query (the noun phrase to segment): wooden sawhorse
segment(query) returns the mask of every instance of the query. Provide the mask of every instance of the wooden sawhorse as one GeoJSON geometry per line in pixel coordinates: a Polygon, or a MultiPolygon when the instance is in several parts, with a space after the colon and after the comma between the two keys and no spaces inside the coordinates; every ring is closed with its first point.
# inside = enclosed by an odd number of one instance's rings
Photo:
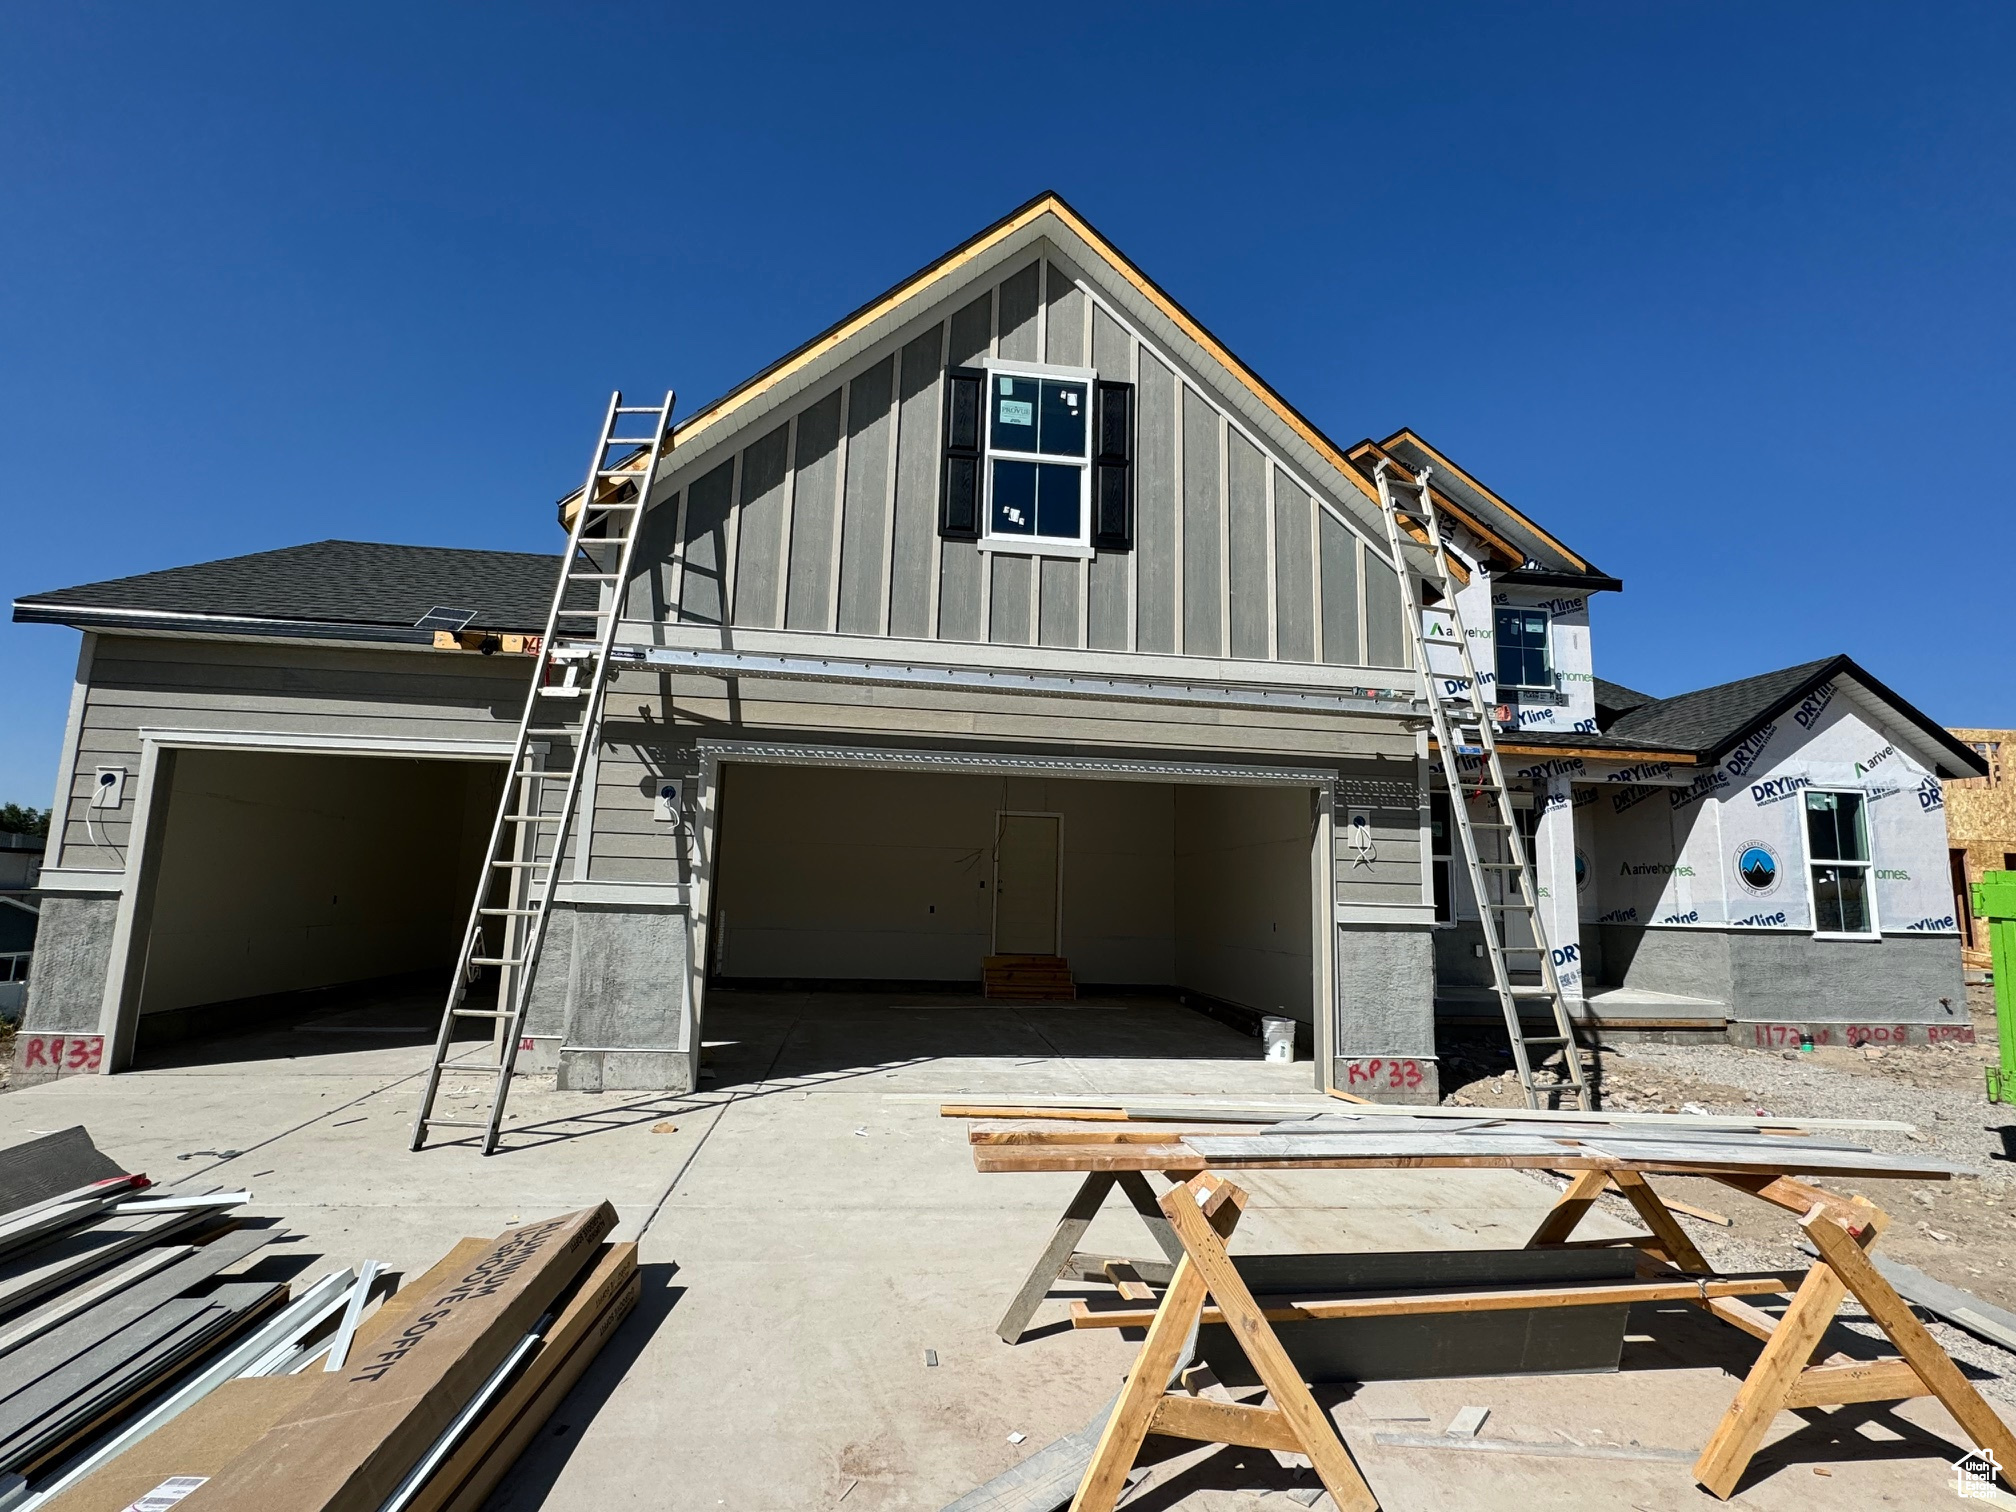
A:
{"type": "MultiPolygon", "coordinates": [[[[1704,1297],[1696,1304],[1764,1342],[1764,1347],[1694,1467],[1695,1479],[1719,1499],[1731,1496],[1779,1411],[1936,1396],[1979,1450],[1992,1450],[2007,1480],[2016,1466],[2016,1435],[1986,1403],[1866,1255],[1890,1220],[1865,1198],[1844,1199],[1791,1177],[1703,1173],[1730,1187],[1797,1214],[1818,1256],[1778,1319],[1735,1297],[1704,1297]],[[1898,1349],[1898,1358],[1873,1362],[1810,1363],[1846,1295],[1852,1294],[1898,1349]]],[[[1605,1187],[1614,1184],[1645,1220],[1650,1233],[1627,1241],[1692,1275],[1711,1275],[1711,1269],[1641,1173],[1630,1170],[1580,1171],[1527,1243],[1530,1248],[1564,1243],[1605,1187]]]]}
{"type": "Polygon", "coordinates": [[[996,1332],[1008,1344],[1018,1344],[1030,1320],[1056,1281],[1065,1277],[1113,1282],[1129,1300],[1152,1300],[1146,1285],[1168,1285],[1184,1250],[1142,1171],[1125,1170],[1088,1172],[1058,1223],[1055,1232],[1001,1319],[996,1332]],[[1076,1247],[1116,1184],[1124,1192],[1165,1257],[1160,1263],[1083,1253],[1076,1247]]]}

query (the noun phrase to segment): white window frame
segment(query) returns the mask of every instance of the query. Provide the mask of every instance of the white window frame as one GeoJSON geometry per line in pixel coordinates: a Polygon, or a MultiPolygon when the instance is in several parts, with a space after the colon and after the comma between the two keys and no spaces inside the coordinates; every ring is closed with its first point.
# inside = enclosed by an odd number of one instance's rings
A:
{"type": "Polygon", "coordinates": [[[1804,870],[1804,880],[1814,939],[1850,941],[1872,941],[1881,939],[1881,925],[1874,883],[1874,832],[1868,808],[1869,796],[1865,789],[1814,784],[1801,790],[1799,798],[1799,824],[1804,870]],[[1860,862],[1818,861],[1811,852],[1811,835],[1806,806],[1806,794],[1827,793],[1856,796],[1861,800],[1864,837],[1868,857],[1860,862]],[[1865,888],[1870,928],[1867,933],[1828,931],[1819,928],[1819,911],[1813,876],[1815,865],[1859,866],[1865,871],[1865,888]]]}
{"type": "Polygon", "coordinates": [[[1553,641],[1554,613],[1539,606],[1495,603],[1490,606],[1492,615],[1492,669],[1495,687],[1516,692],[1555,692],[1559,689],[1560,677],[1553,641]],[[1545,621],[1544,646],[1549,681],[1545,684],[1508,684],[1499,680],[1497,617],[1502,611],[1541,615],[1545,621]]]}
{"type": "Polygon", "coordinates": [[[1096,443],[1098,371],[989,357],[979,363],[988,376],[982,419],[982,532],[977,546],[981,551],[1089,560],[1095,554],[1091,544],[1092,462],[1096,443]],[[996,398],[995,379],[1000,376],[1081,383],[1086,389],[1085,450],[1079,462],[1058,455],[999,450],[993,444],[992,417],[996,398]],[[993,499],[994,461],[1005,460],[1080,466],[1079,532],[1076,538],[997,534],[993,533],[993,499]]]}

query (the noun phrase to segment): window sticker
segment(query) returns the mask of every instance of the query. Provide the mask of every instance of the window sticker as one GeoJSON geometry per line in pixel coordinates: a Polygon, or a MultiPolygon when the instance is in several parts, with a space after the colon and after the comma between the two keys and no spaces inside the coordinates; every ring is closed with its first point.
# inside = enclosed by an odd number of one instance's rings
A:
{"type": "Polygon", "coordinates": [[[1003,399],[998,406],[1002,425],[1028,426],[1034,423],[1034,404],[1030,401],[1003,399]]]}

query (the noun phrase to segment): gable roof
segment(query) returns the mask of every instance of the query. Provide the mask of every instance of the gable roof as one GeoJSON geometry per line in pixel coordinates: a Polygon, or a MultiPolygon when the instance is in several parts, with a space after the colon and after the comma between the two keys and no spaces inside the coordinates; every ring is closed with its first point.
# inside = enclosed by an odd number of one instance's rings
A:
{"type": "Polygon", "coordinates": [[[1824,684],[1842,676],[1849,677],[1924,735],[1929,745],[1951,755],[1951,770],[1942,762],[1938,775],[1956,777],[1983,775],[1986,769],[1977,754],[1846,656],[1838,655],[1638,705],[1619,716],[1604,733],[1609,739],[1633,744],[1694,751],[1702,762],[1713,762],[1765,723],[1787,711],[1824,684]]]}
{"type": "Polygon", "coordinates": [[[1496,574],[1496,581],[1560,587],[1580,587],[1586,591],[1619,590],[1623,584],[1559,541],[1410,429],[1404,427],[1379,444],[1383,450],[1413,470],[1432,467],[1431,488],[1451,500],[1460,514],[1483,523],[1485,537],[1510,542],[1520,566],[1513,572],[1496,574]]]}
{"type": "MultiPolygon", "coordinates": [[[[730,421],[751,426],[846,363],[848,352],[886,339],[956,288],[961,279],[1046,238],[1065,261],[1108,271],[1114,281],[1102,292],[1128,321],[1146,322],[1139,334],[1162,342],[1168,356],[1170,337],[1194,346],[1206,362],[1229,379],[1219,394],[1290,456],[1326,492],[1362,512],[1354,524],[1372,540],[1379,540],[1377,492],[1367,477],[1349,461],[1346,449],[1315,425],[1054,191],[1044,191],[673,425],[675,455],[715,444],[714,429],[730,421]]],[[[569,525],[581,491],[576,487],[557,501],[560,522],[569,525]]],[[[670,468],[660,474],[661,499],[674,489],[670,468]]]]}
{"type": "Polygon", "coordinates": [[[309,635],[429,645],[433,632],[413,627],[434,606],[475,611],[470,630],[536,632],[544,626],[560,562],[559,554],[535,554],[329,540],[27,595],[14,602],[14,620],[77,626],[239,634],[309,635]]]}
{"type": "Polygon", "coordinates": [[[701,408],[674,426],[675,445],[689,444],[702,433],[777,386],[784,379],[868,329],[878,319],[981,258],[1045,216],[1051,216],[1218,363],[1259,402],[1335,469],[1339,477],[1376,504],[1376,492],[1347,460],[1345,451],[1275,390],[1053,190],[1047,189],[701,408]]]}

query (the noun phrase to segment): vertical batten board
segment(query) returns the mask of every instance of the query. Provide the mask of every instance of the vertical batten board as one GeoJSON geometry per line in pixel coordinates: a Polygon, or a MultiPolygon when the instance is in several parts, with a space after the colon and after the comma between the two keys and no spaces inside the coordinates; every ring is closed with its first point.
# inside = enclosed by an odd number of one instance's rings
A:
{"type": "Polygon", "coordinates": [[[1083,292],[1056,267],[1046,263],[1044,278],[1045,312],[1043,361],[1051,365],[1082,368],[1086,366],[1085,308],[1088,302],[1083,292]]]}
{"type": "MultiPolygon", "coordinates": [[[[1086,645],[1099,649],[1121,651],[1130,650],[1130,585],[1136,552],[1101,551],[1088,564],[1086,645]]],[[[1104,379],[1133,382],[1133,339],[1104,309],[1088,297],[1085,302],[1090,324],[1091,365],[1104,379]]]]}
{"type": "Polygon", "coordinates": [[[840,579],[846,520],[845,513],[853,384],[843,382],[840,391],[840,411],[831,507],[833,524],[830,560],[828,564],[827,602],[829,611],[827,623],[817,628],[837,631],[839,627],[840,603],[840,579]]]}
{"type": "Polygon", "coordinates": [[[902,351],[900,347],[889,359],[891,373],[890,396],[886,419],[885,492],[883,507],[882,541],[874,596],[876,633],[883,636],[890,635],[890,600],[896,544],[896,520],[902,351]]]}
{"type": "Polygon", "coordinates": [[[1242,659],[1268,659],[1270,655],[1270,577],[1267,478],[1270,469],[1261,453],[1236,430],[1227,435],[1226,456],[1228,531],[1227,569],[1231,657],[1242,659]]]}
{"type": "Polygon", "coordinates": [[[1263,470],[1265,536],[1262,567],[1266,589],[1267,643],[1267,657],[1271,660],[1279,660],[1279,585],[1276,570],[1276,537],[1275,479],[1277,470],[1263,454],[1261,463],[1263,470]]]}
{"type": "MultiPolygon", "coordinates": [[[[973,541],[940,541],[940,593],[937,633],[943,639],[975,642],[985,640],[982,609],[984,559],[973,541]]],[[[992,351],[993,293],[990,289],[955,313],[948,325],[947,366],[970,366],[992,351]]],[[[937,486],[934,478],[933,505],[935,517],[937,486]]],[[[942,426],[942,410],[937,422],[942,426]]]]}
{"type": "Polygon", "coordinates": [[[724,625],[732,623],[735,604],[735,575],[737,570],[742,514],[739,502],[742,497],[743,479],[747,459],[746,448],[736,453],[734,474],[729,495],[722,565],[719,578],[722,603],[720,622],[724,625]]]}
{"type": "Polygon", "coordinates": [[[1030,263],[1003,280],[998,287],[997,356],[1007,360],[1032,362],[1040,360],[1041,260],[1030,263]]]}
{"type": "Polygon", "coordinates": [[[788,424],[779,426],[750,444],[744,451],[738,495],[732,622],[741,627],[779,628],[782,597],[780,590],[784,568],[790,432],[788,424]]]}
{"type": "Polygon", "coordinates": [[[992,583],[988,641],[1001,644],[1028,644],[1032,640],[1030,614],[1035,561],[1029,556],[989,553],[992,583]]]}
{"type": "Polygon", "coordinates": [[[939,376],[946,330],[942,321],[904,346],[900,352],[896,417],[896,455],[892,475],[893,512],[888,595],[889,607],[888,634],[909,639],[930,638],[934,632],[937,479],[942,402],[939,376]]]}
{"type": "Polygon", "coordinates": [[[779,524],[779,549],[774,616],[770,623],[779,628],[786,624],[786,596],[790,580],[792,553],[794,503],[798,479],[798,417],[794,414],[787,423],[786,468],[779,524]]]}
{"type": "MultiPolygon", "coordinates": [[[[1093,559],[1086,559],[1080,563],[1077,587],[1079,611],[1076,644],[1082,648],[1090,645],[1091,596],[1093,559]]],[[[1093,340],[1093,301],[1081,286],[1073,282],[1080,296],[1077,302],[1080,322],[1079,345],[1082,366],[1092,366],[1093,340]]]]}
{"type": "Polygon", "coordinates": [[[1177,649],[1176,614],[1177,515],[1176,508],[1177,382],[1174,373],[1143,347],[1137,391],[1139,406],[1136,471],[1136,556],[1139,576],[1137,650],[1149,653],[1172,653],[1177,649]]]}
{"type": "Polygon", "coordinates": [[[835,628],[842,633],[873,636],[883,632],[883,591],[890,508],[894,382],[894,356],[879,361],[854,378],[849,387],[845,485],[843,491],[840,574],[835,628]]]}
{"type": "Polygon", "coordinates": [[[834,510],[839,474],[838,450],[841,418],[841,391],[835,390],[802,410],[797,418],[796,472],[794,480],[786,628],[796,630],[823,630],[829,627],[830,579],[837,534],[834,510]]]}
{"type": "Polygon", "coordinates": [[[948,318],[940,327],[941,339],[931,409],[925,418],[930,427],[928,447],[932,462],[925,494],[929,541],[924,564],[928,584],[926,626],[922,634],[930,639],[940,636],[941,600],[945,574],[943,544],[939,536],[939,481],[943,466],[941,451],[944,395],[946,391],[941,376],[950,365],[951,322],[948,318]]]}
{"type": "MultiPolygon", "coordinates": [[[[994,585],[994,570],[991,558],[982,552],[979,558],[979,612],[976,639],[983,641],[990,639],[992,622],[992,596],[994,585]]],[[[1002,352],[1001,331],[1004,296],[1002,285],[997,283],[990,291],[990,355],[999,356],[1002,352]]],[[[986,492],[982,484],[982,512],[984,517],[986,492]]],[[[984,519],[981,528],[984,535],[986,527],[984,519]]],[[[982,420],[983,434],[987,423],[982,420]]]]}
{"type": "Polygon", "coordinates": [[[1182,386],[1181,433],[1182,498],[1180,528],[1183,567],[1180,592],[1182,607],[1182,650],[1190,656],[1224,656],[1222,592],[1221,416],[1201,395],[1186,384],[1182,386]]]}
{"type": "Polygon", "coordinates": [[[1040,645],[1074,648],[1079,645],[1080,605],[1080,580],[1084,559],[1072,558],[1040,558],[1039,562],[1040,594],[1038,624],[1040,645]]]}
{"type": "Polygon", "coordinates": [[[618,585],[623,593],[625,618],[666,622],[675,618],[679,529],[684,499],[683,490],[644,511],[633,549],[633,569],[628,584],[618,585]]]}
{"type": "Polygon", "coordinates": [[[1382,557],[1368,551],[1364,558],[1365,581],[1364,591],[1366,632],[1365,664],[1381,667],[1405,668],[1410,662],[1399,583],[1393,567],[1382,557]]]}
{"type": "Polygon", "coordinates": [[[725,622],[723,584],[728,521],[733,505],[736,458],[732,455],[686,486],[682,525],[681,571],[678,582],[680,621],[715,626],[725,622]]]}
{"type": "Polygon", "coordinates": [[[1316,661],[1316,588],[1313,569],[1315,534],[1312,499],[1278,468],[1270,468],[1275,530],[1274,569],[1278,659],[1306,663],[1316,661]]]}
{"type": "Polygon", "coordinates": [[[1358,614],[1358,539],[1326,512],[1319,519],[1321,588],[1322,660],[1327,664],[1359,665],[1358,614]]]}

